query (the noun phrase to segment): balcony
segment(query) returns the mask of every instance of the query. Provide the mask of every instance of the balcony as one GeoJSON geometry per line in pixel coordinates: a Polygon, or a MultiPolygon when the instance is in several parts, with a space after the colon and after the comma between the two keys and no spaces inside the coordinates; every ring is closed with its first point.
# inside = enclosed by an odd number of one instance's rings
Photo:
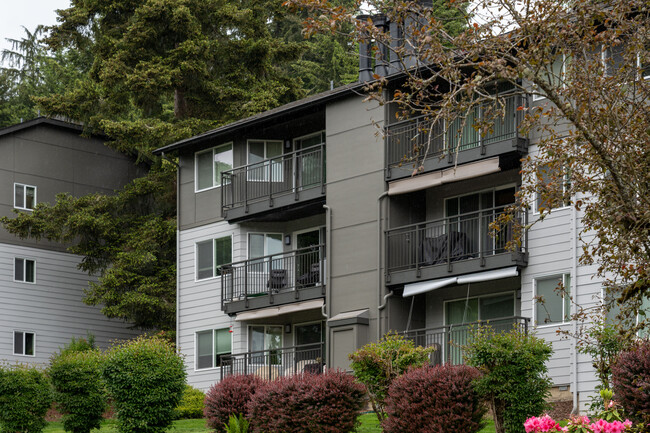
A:
{"type": "Polygon", "coordinates": [[[221,372],[221,380],[229,376],[241,374],[254,374],[264,379],[271,380],[281,377],[305,373],[321,374],[325,368],[324,356],[325,352],[325,343],[316,343],[291,347],[249,352],[222,356],[220,362],[221,372]]]}
{"type": "Polygon", "coordinates": [[[481,125],[486,108],[478,107],[465,119],[456,119],[450,126],[442,121],[433,124],[425,115],[389,125],[385,132],[386,160],[386,181],[410,177],[413,171],[413,165],[422,166],[422,173],[436,171],[450,167],[480,160],[491,157],[510,154],[517,156],[517,161],[527,150],[527,139],[520,135],[518,127],[523,119],[523,112],[517,108],[526,105],[526,97],[521,95],[512,95],[502,98],[505,117],[495,119],[489,132],[483,133],[475,129],[474,124],[481,125]]]}
{"type": "Polygon", "coordinates": [[[272,211],[281,218],[281,209],[289,207],[298,207],[325,197],[325,143],[282,155],[278,157],[236,168],[222,173],[221,185],[222,199],[222,216],[230,222],[251,218],[272,211]]]}
{"type": "Polygon", "coordinates": [[[402,335],[408,340],[413,341],[416,346],[429,347],[434,347],[437,349],[431,355],[431,364],[438,365],[445,363],[456,364],[463,364],[463,353],[462,346],[467,345],[471,340],[471,333],[479,327],[489,327],[496,332],[506,332],[511,330],[515,327],[527,334],[528,332],[530,319],[525,317],[514,316],[512,317],[500,318],[474,322],[465,324],[459,324],[430,328],[413,330],[402,332],[402,335]]]}
{"type": "MultiPolygon", "coordinates": [[[[498,269],[515,265],[521,267],[527,266],[526,239],[525,232],[521,237],[521,246],[514,251],[506,250],[507,243],[513,240],[514,224],[503,226],[493,237],[489,227],[496,218],[505,211],[505,207],[495,207],[489,209],[461,214],[437,220],[429,221],[391,229],[386,232],[386,267],[387,273],[386,280],[388,285],[396,285],[498,269]]],[[[520,214],[515,216],[518,223],[522,223],[520,214]]]]}
{"type": "Polygon", "coordinates": [[[325,294],[325,245],[318,245],[305,248],[247,260],[225,265],[221,268],[222,310],[228,314],[313,299],[323,298],[325,294]]]}

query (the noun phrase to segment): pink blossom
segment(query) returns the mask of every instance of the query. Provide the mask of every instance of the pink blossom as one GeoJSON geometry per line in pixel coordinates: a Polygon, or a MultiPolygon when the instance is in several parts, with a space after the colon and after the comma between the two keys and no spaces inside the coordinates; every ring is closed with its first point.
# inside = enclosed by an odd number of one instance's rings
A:
{"type": "Polygon", "coordinates": [[[527,419],[524,424],[525,429],[527,433],[543,433],[555,431],[562,431],[561,427],[548,415],[546,414],[541,417],[532,417],[527,419]]]}

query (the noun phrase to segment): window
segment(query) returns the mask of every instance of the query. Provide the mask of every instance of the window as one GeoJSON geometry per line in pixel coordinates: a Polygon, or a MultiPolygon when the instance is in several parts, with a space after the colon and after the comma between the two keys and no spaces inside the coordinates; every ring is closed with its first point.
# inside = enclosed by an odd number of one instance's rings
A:
{"type": "Polygon", "coordinates": [[[196,262],[197,272],[196,276],[197,280],[215,277],[221,275],[222,266],[232,262],[232,236],[223,237],[196,243],[196,262]]]}
{"type": "Polygon", "coordinates": [[[535,316],[537,325],[545,325],[565,323],[570,321],[570,302],[571,276],[568,274],[561,275],[536,279],[535,316]],[[559,290],[560,286],[565,290],[559,290]]]}
{"type": "Polygon", "coordinates": [[[282,182],[283,178],[283,162],[281,158],[283,150],[283,142],[276,140],[248,140],[248,175],[247,179],[250,181],[267,181],[270,179],[274,182],[282,182]]]}
{"type": "Polygon", "coordinates": [[[568,196],[571,186],[569,173],[565,173],[560,176],[546,165],[538,167],[537,176],[538,180],[536,204],[536,213],[543,210],[566,207],[570,205],[570,199],[568,196]]]}
{"type": "Polygon", "coordinates": [[[249,235],[249,242],[248,257],[250,259],[272,255],[283,253],[283,244],[282,242],[283,238],[282,234],[273,234],[251,233],[249,235]]]}
{"type": "Polygon", "coordinates": [[[16,355],[35,356],[35,334],[32,332],[14,331],[14,349],[13,353],[16,355]]]}
{"type": "Polygon", "coordinates": [[[249,350],[255,352],[260,351],[260,354],[250,358],[252,364],[277,365],[282,363],[281,354],[283,331],[283,326],[267,325],[249,326],[249,350]]]}
{"type": "MultiPolygon", "coordinates": [[[[554,61],[550,66],[550,68],[544,68],[542,74],[542,79],[548,82],[550,86],[555,87],[561,84],[561,82],[564,87],[564,76],[566,72],[566,63],[567,59],[562,53],[556,57],[554,61]]],[[[541,100],[547,97],[543,95],[535,94],[533,96],[533,101],[541,100]]],[[[539,90],[536,86],[534,89],[535,92],[539,92],[539,90]]]]}
{"type": "Polygon", "coordinates": [[[221,185],[221,174],[224,172],[233,168],[233,152],[232,143],[227,143],[205,151],[195,153],[196,191],[199,191],[221,185]]]}
{"type": "Polygon", "coordinates": [[[482,320],[488,320],[513,317],[515,313],[515,303],[514,292],[504,294],[463,299],[445,302],[445,321],[446,325],[452,325],[465,324],[482,320]]]}
{"type": "Polygon", "coordinates": [[[36,187],[34,186],[27,185],[15,183],[14,186],[14,207],[18,209],[33,210],[36,204],[36,187]]]}
{"type": "Polygon", "coordinates": [[[14,258],[14,281],[20,282],[35,283],[35,261],[30,259],[20,258],[14,258]]]}
{"type": "Polygon", "coordinates": [[[222,356],[231,354],[232,340],[230,330],[227,328],[196,332],[196,369],[202,369],[218,367],[222,364],[222,356]]]}

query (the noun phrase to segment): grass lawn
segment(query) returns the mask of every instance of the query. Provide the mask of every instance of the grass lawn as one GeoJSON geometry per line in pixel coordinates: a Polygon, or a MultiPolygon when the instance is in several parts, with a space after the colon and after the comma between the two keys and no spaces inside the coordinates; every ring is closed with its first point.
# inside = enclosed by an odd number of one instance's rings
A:
{"type": "MultiPolygon", "coordinates": [[[[176,420],[168,433],[208,433],[212,431],[206,427],[204,419],[176,420]]],[[[360,416],[361,425],[357,429],[356,433],[383,433],[375,413],[367,413],[360,416]]],[[[116,420],[104,420],[98,433],[117,433],[116,420]]],[[[42,433],[65,433],[61,422],[49,422],[42,433]]],[[[494,433],[494,426],[492,420],[488,420],[488,425],[478,433],[494,433]]]]}

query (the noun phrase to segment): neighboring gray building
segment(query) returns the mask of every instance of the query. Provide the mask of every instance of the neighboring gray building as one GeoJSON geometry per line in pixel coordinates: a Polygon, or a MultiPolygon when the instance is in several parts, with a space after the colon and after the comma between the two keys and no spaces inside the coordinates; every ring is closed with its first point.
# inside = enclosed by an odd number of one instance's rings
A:
{"type": "MultiPolygon", "coordinates": [[[[555,352],[548,366],[556,399],[585,408],[597,382],[589,358],[576,352],[575,341],[557,335],[556,329],[570,329],[570,302],[554,291],[560,280],[582,306],[595,305],[602,286],[594,276],[596,267],[578,266],[580,216],[573,207],[559,208],[525,234],[518,252],[504,249],[513,234],[506,227],[495,239],[488,234],[488,224],[512,202],[521,185],[520,158],[536,152],[537,136],[519,136],[520,106],[547,102],[513,94],[507,98],[505,118],[494,126],[494,132],[482,138],[469,123],[463,131],[458,160],[438,157],[457,137],[437,140],[420,173],[412,177],[413,166],[401,166],[417,142],[420,118],[396,123],[391,107],[363,101],[359,83],[316,95],[161,148],[157,152],[178,155],[178,346],[186,358],[189,384],[205,389],[230,373],[254,373],[271,377],[302,371],[319,371],[324,367],[349,369],[348,353],[392,330],[402,332],[419,344],[437,346],[435,362],[461,362],[461,350],[454,344],[466,341],[469,322],[489,319],[494,327],[507,330],[516,324],[552,343],[555,352]],[[545,304],[536,303],[535,296],[544,296],[545,304]]],[[[532,222],[539,214],[533,209],[518,218],[532,222]]]]}
{"type": "MultiPolygon", "coordinates": [[[[64,245],[43,240],[20,239],[0,227],[0,362],[42,364],[48,362],[49,357],[73,337],[86,337],[88,332],[94,334],[99,347],[107,347],[112,340],[131,337],[136,334],[123,321],[107,319],[98,308],[85,305],[82,301],[84,289],[88,287],[89,276],[76,267],[82,258],[68,253],[64,245]]],[[[54,203],[56,194],[66,192],[78,197],[93,192],[109,194],[145,172],[136,166],[135,160],[105,147],[102,137],[82,138],[79,125],[41,117],[36,119],[5,128],[0,131],[0,216],[13,216],[13,209],[29,213],[37,203],[54,203]]]]}

